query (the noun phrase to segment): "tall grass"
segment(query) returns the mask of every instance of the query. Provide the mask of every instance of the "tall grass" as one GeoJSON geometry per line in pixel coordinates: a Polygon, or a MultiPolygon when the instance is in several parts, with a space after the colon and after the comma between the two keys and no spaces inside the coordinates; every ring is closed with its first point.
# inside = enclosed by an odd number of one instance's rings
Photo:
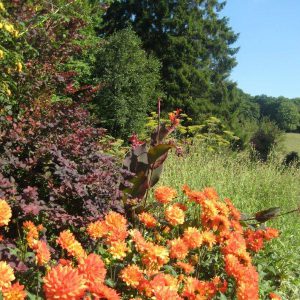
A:
{"type": "MultiPolygon", "coordinates": [[[[284,168],[275,158],[268,163],[254,162],[250,160],[248,153],[235,153],[229,152],[215,153],[209,152],[199,146],[193,146],[185,157],[178,157],[173,154],[168,157],[160,184],[175,187],[180,190],[183,184],[187,184],[194,189],[199,189],[209,186],[215,187],[221,197],[229,197],[241,211],[249,214],[264,209],[276,206],[281,206],[282,212],[296,208],[300,200],[300,171],[295,168],[284,168]]],[[[293,214],[280,217],[275,220],[269,221],[267,225],[277,227],[281,232],[280,238],[272,242],[266,252],[268,257],[260,257],[257,262],[262,265],[263,269],[268,268],[267,274],[261,274],[263,284],[275,285],[282,293],[283,299],[300,299],[300,214],[293,214]],[[267,277],[273,274],[272,280],[268,282],[267,277]]]]}

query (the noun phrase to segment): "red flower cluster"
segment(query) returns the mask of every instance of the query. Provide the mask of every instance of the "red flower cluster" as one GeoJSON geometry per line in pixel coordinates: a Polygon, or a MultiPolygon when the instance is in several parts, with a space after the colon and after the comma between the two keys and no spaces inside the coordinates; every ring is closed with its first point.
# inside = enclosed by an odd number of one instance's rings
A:
{"type": "Polygon", "coordinates": [[[246,240],[247,248],[252,251],[257,252],[263,248],[265,240],[266,241],[268,241],[274,238],[278,237],[279,233],[278,234],[278,230],[271,228],[267,228],[264,230],[254,230],[248,229],[244,234],[246,240]]]}

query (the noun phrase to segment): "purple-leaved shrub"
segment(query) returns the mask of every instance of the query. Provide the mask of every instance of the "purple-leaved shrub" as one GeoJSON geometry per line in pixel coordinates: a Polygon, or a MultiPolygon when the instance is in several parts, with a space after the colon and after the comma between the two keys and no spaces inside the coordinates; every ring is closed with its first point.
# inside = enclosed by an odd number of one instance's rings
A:
{"type": "Polygon", "coordinates": [[[106,212],[111,209],[121,212],[122,208],[120,196],[119,186],[123,179],[120,168],[114,158],[102,152],[101,138],[105,136],[105,129],[94,127],[88,112],[77,104],[66,104],[60,103],[46,106],[42,108],[38,106],[25,110],[21,117],[1,120],[0,135],[0,198],[10,199],[15,219],[19,222],[32,216],[45,219],[50,228],[58,229],[66,225],[81,226],[85,223],[100,218],[106,212]]]}

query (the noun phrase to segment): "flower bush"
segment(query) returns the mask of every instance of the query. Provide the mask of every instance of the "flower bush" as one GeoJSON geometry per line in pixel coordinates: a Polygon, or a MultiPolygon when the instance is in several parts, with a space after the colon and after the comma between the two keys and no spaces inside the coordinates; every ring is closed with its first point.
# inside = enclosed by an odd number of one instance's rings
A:
{"type": "MultiPolygon", "coordinates": [[[[70,229],[62,230],[57,237],[45,233],[44,226],[30,220],[24,222],[17,241],[20,258],[32,254],[31,267],[27,270],[14,270],[3,258],[0,264],[0,290],[4,299],[25,299],[26,294],[29,296],[36,295],[37,299],[169,299],[224,299],[253,300],[259,299],[259,278],[257,270],[251,261],[256,252],[262,249],[265,242],[278,236],[278,230],[270,228],[255,230],[241,226],[241,214],[229,199],[221,199],[213,188],[206,188],[201,191],[192,190],[187,186],[183,186],[184,195],[180,200],[176,197],[177,191],[168,187],[158,187],[154,194],[156,199],[150,211],[143,211],[136,215],[133,223],[129,223],[124,216],[116,212],[111,211],[103,218],[90,223],[75,236],[70,229]]],[[[11,216],[11,210],[6,200],[0,200],[0,225],[6,226],[11,216]]],[[[274,291],[269,291],[269,299],[281,299],[274,291]]]]}

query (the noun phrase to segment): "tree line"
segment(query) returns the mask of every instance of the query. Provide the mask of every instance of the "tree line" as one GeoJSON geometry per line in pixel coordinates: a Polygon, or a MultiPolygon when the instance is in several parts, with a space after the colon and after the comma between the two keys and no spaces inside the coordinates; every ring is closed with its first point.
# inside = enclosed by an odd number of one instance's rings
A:
{"type": "Polygon", "coordinates": [[[229,77],[232,70],[236,64],[238,34],[230,27],[229,19],[221,14],[227,1],[209,0],[164,0],[160,1],[136,0],[103,1],[87,0],[55,0],[49,1],[19,0],[17,1],[3,1],[5,9],[1,11],[1,28],[0,61],[1,73],[0,114],[5,115],[14,115],[20,113],[24,106],[30,106],[32,102],[37,103],[66,101],[83,102],[93,114],[99,126],[105,127],[113,136],[125,139],[133,132],[142,132],[147,114],[156,109],[157,98],[161,98],[161,108],[164,113],[180,108],[190,116],[193,124],[201,124],[211,116],[217,116],[243,139],[258,126],[267,119],[285,131],[299,131],[300,100],[281,97],[251,96],[243,92],[229,77]]]}

